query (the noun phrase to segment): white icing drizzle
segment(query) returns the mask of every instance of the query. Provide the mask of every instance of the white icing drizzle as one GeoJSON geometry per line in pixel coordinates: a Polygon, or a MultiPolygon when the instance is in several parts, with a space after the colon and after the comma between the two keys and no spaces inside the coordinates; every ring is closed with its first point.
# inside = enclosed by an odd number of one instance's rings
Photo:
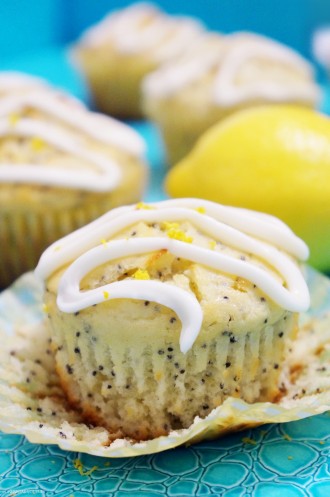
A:
{"type": "Polygon", "coordinates": [[[26,138],[32,138],[37,137],[60,151],[73,155],[90,163],[96,171],[88,171],[56,167],[50,167],[43,164],[34,165],[32,164],[0,164],[0,182],[28,183],[46,185],[52,185],[64,187],[85,189],[93,191],[105,191],[113,189],[119,184],[121,177],[121,173],[119,167],[109,159],[101,154],[89,151],[79,137],[63,132],[58,126],[36,121],[32,119],[24,118],[19,121],[15,126],[11,126],[7,119],[0,119],[0,137],[9,136],[16,136],[26,138]]]}
{"type": "Polygon", "coordinates": [[[274,301],[283,308],[294,312],[306,310],[309,305],[309,291],[299,268],[291,256],[304,260],[308,257],[308,247],[283,222],[271,216],[244,209],[229,207],[198,199],[179,199],[150,204],[151,209],[138,209],[134,206],[122,207],[111,211],[95,221],[58,241],[47,249],[42,256],[36,269],[36,275],[46,278],[58,269],[74,260],[65,271],[60,281],[57,304],[62,312],[75,312],[105,300],[120,298],[128,298],[154,301],[173,309],[177,314],[182,323],[180,346],[183,353],[190,349],[199,333],[202,321],[202,313],[200,305],[194,295],[177,287],[173,284],[146,280],[127,280],[111,283],[98,288],[82,292],[79,285],[82,278],[95,268],[105,263],[131,255],[146,254],[165,248],[174,255],[220,271],[242,277],[254,283],[274,301]],[[166,236],[112,240],[100,245],[100,240],[106,240],[116,235],[126,228],[141,221],[150,223],[166,221],[184,221],[188,221],[200,231],[213,239],[238,250],[249,253],[269,264],[283,279],[285,286],[268,271],[249,261],[243,261],[227,254],[203,247],[173,239],[166,236]],[[199,213],[198,208],[204,208],[206,213],[199,213]]]}
{"type": "Polygon", "coordinates": [[[50,91],[34,91],[21,95],[11,95],[5,98],[0,99],[0,118],[12,113],[18,113],[27,108],[35,109],[60,121],[76,130],[101,142],[109,145],[113,145],[123,150],[133,156],[142,157],[145,151],[145,145],[141,138],[130,128],[124,124],[110,117],[100,114],[87,111],[85,107],[79,102],[73,99],[63,101],[60,94],[50,91]]]}
{"type": "Polygon", "coordinates": [[[158,69],[146,76],[142,82],[142,90],[148,96],[159,98],[170,96],[201,77],[219,64],[224,54],[225,45],[224,38],[217,34],[209,34],[199,38],[192,43],[185,53],[181,55],[179,59],[162,66],[158,69]]]}
{"type": "Polygon", "coordinates": [[[313,70],[310,64],[299,55],[288,47],[262,37],[253,37],[244,40],[237,36],[237,41],[226,58],[224,64],[220,67],[215,80],[214,89],[214,93],[216,104],[224,106],[232,105],[246,101],[260,98],[276,102],[291,100],[315,101],[318,99],[319,93],[315,84],[313,84],[313,70]],[[296,81],[294,85],[274,80],[272,81],[268,80],[266,85],[264,80],[255,80],[249,84],[245,84],[240,87],[234,84],[234,79],[240,68],[246,62],[253,59],[271,61],[282,64],[290,70],[290,67],[301,73],[300,79],[296,81]]]}
{"type": "Polygon", "coordinates": [[[107,145],[115,147],[134,157],[142,157],[144,153],[144,144],[137,134],[127,126],[110,118],[89,111],[81,104],[72,99],[50,90],[41,90],[37,92],[35,88],[23,94],[14,94],[0,99],[0,137],[13,136],[39,138],[59,150],[86,161],[92,166],[90,171],[85,168],[76,169],[72,168],[61,168],[60,157],[58,165],[50,167],[45,164],[0,164],[0,182],[8,182],[38,184],[72,188],[79,188],[90,191],[109,191],[117,187],[121,180],[121,167],[104,152],[93,152],[89,150],[85,138],[91,138],[107,145]],[[29,118],[19,116],[26,109],[36,110],[46,115],[29,118]],[[68,129],[61,129],[60,124],[49,122],[47,116],[66,125],[68,129]],[[18,121],[11,124],[10,115],[17,115],[18,121]]]}
{"type": "Polygon", "coordinates": [[[111,13],[96,25],[88,29],[83,35],[81,39],[82,46],[97,47],[106,43],[112,43],[117,49],[124,54],[133,54],[140,53],[144,51],[155,51],[155,56],[157,60],[164,61],[169,59],[184,51],[191,42],[200,36],[203,30],[202,24],[193,19],[182,17],[171,17],[163,13],[154,6],[146,3],[138,3],[116,12],[111,13]]]}
{"type": "Polygon", "coordinates": [[[13,71],[2,71],[0,74],[0,93],[11,93],[14,91],[19,91],[31,89],[35,89],[36,87],[43,88],[47,88],[47,83],[40,78],[26,74],[13,71]]]}
{"type": "MultiPolygon", "coordinates": [[[[213,84],[213,93],[211,97],[215,104],[224,107],[235,105],[247,101],[260,98],[275,102],[282,101],[304,101],[314,103],[318,101],[320,93],[316,85],[313,81],[313,70],[311,65],[297,53],[291,49],[273,40],[260,36],[244,33],[236,33],[219,39],[219,43],[212,46],[209,39],[211,35],[206,35],[191,48],[180,60],[160,68],[146,77],[143,82],[143,90],[146,95],[156,98],[167,98],[199,79],[204,75],[214,69],[216,73],[213,84]],[[236,78],[241,68],[251,60],[264,60],[286,66],[289,75],[291,68],[298,73],[295,84],[266,79],[254,80],[249,83],[237,83],[236,78]]],[[[265,74],[267,79],[267,70],[265,74]]]]}

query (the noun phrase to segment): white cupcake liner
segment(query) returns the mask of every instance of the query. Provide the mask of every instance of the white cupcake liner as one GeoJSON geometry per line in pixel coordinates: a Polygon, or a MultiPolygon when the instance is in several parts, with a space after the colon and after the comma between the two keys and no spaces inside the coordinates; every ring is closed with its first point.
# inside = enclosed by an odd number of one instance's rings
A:
{"type": "Polygon", "coordinates": [[[44,324],[41,299],[42,289],[31,273],[25,275],[0,296],[0,336],[2,343],[0,354],[0,429],[5,432],[25,435],[31,443],[56,444],[63,449],[107,457],[126,457],[160,452],[184,444],[191,444],[203,440],[218,437],[227,433],[267,423],[283,423],[319,414],[330,409],[330,280],[309,268],[307,274],[312,300],[311,311],[302,315],[299,334],[292,346],[292,351],[285,365],[281,380],[286,392],[278,403],[262,403],[248,404],[238,399],[230,398],[203,419],[196,417],[194,423],[187,429],[173,431],[169,435],[138,443],[128,439],[113,439],[114,435],[101,427],[90,427],[84,424],[79,413],[73,411],[67,404],[58,382],[52,355],[48,347],[49,333],[44,324]]]}

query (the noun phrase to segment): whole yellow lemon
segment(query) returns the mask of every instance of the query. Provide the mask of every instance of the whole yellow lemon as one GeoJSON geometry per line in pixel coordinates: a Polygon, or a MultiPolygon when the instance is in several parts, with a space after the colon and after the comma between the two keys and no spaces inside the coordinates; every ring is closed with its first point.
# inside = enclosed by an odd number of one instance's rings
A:
{"type": "Polygon", "coordinates": [[[214,126],[203,135],[189,155],[177,164],[169,173],[166,179],[165,188],[171,197],[199,197],[225,204],[238,206],[270,213],[278,217],[288,224],[309,245],[311,252],[310,263],[321,270],[330,270],[330,119],[314,111],[298,106],[282,105],[284,106],[267,106],[242,111],[214,126]]]}

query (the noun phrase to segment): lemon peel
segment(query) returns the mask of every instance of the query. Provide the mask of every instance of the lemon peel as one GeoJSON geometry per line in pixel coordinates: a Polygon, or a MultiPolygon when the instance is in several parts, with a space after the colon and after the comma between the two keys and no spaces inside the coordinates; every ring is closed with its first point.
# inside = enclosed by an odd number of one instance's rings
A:
{"type": "Polygon", "coordinates": [[[147,270],[142,269],[138,269],[133,275],[134,278],[138,280],[149,280],[150,278],[150,276],[147,270]]]}
{"type": "Polygon", "coordinates": [[[191,236],[189,236],[183,231],[179,229],[175,228],[171,228],[166,232],[168,237],[173,239],[187,243],[192,243],[193,239],[191,236]]]}
{"type": "Polygon", "coordinates": [[[154,207],[145,203],[142,202],[138,202],[140,203],[137,203],[135,207],[137,211],[138,210],[144,209],[146,210],[150,210],[154,209],[154,207]]]}
{"type": "Polygon", "coordinates": [[[20,119],[20,118],[19,114],[15,113],[11,113],[8,117],[9,124],[12,126],[15,126],[18,122],[20,119]]]}
{"type": "Polygon", "coordinates": [[[81,460],[79,459],[74,459],[73,462],[75,469],[79,470],[78,471],[81,476],[90,476],[94,471],[98,469],[98,466],[93,466],[90,470],[86,471],[84,471],[84,468],[81,460]]]}
{"type": "Polygon", "coordinates": [[[255,445],[258,443],[253,439],[248,437],[244,437],[243,436],[242,441],[245,444],[255,445]]]}
{"type": "Polygon", "coordinates": [[[44,304],[43,303],[42,308],[43,313],[47,314],[49,311],[49,307],[46,305],[48,304],[44,304]]]}
{"type": "Polygon", "coordinates": [[[41,151],[44,148],[45,144],[45,143],[41,138],[37,137],[33,137],[31,141],[31,146],[34,151],[37,152],[41,151]]]}
{"type": "Polygon", "coordinates": [[[162,224],[167,232],[169,230],[171,229],[175,229],[179,228],[179,224],[175,222],[170,222],[164,221],[162,224]]]}
{"type": "Polygon", "coordinates": [[[209,248],[212,250],[214,250],[216,247],[216,241],[214,240],[210,240],[208,243],[209,248]]]}

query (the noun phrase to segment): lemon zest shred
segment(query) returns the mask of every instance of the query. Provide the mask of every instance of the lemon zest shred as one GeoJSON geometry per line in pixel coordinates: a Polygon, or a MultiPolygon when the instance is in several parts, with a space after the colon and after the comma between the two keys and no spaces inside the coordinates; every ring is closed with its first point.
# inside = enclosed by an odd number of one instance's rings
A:
{"type": "Polygon", "coordinates": [[[94,466],[89,470],[83,473],[82,475],[85,476],[89,476],[95,471],[98,469],[98,466],[94,465],[96,466],[94,466]]]}
{"type": "Polygon", "coordinates": [[[37,137],[33,137],[31,141],[31,146],[33,150],[37,152],[42,150],[44,148],[45,144],[45,142],[40,138],[36,136],[37,137]]]}
{"type": "Polygon", "coordinates": [[[182,230],[181,231],[180,226],[178,223],[174,222],[169,222],[165,221],[162,223],[166,231],[167,236],[170,238],[178,240],[184,242],[188,243],[192,243],[193,239],[193,238],[188,235],[182,230]]]}
{"type": "Polygon", "coordinates": [[[126,407],[126,411],[127,415],[131,417],[132,416],[136,413],[135,412],[133,408],[131,407],[126,407]]]}
{"type": "Polygon", "coordinates": [[[198,213],[205,214],[206,210],[205,207],[199,206],[201,207],[198,207],[195,209],[198,213]]]}
{"type": "Polygon", "coordinates": [[[150,276],[147,270],[142,269],[138,269],[133,275],[134,278],[138,280],[150,280],[150,276]]]}
{"type": "Polygon", "coordinates": [[[179,228],[179,224],[175,222],[169,222],[165,221],[162,223],[166,231],[173,229],[175,229],[179,228]]]}
{"type": "Polygon", "coordinates": [[[104,238],[100,240],[102,241],[101,242],[103,245],[104,246],[106,247],[107,246],[107,242],[104,238]]]}
{"type": "Polygon", "coordinates": [[[49,307],[45,304],[42,305],[42,310],[44,313],[48,313],[49,311],[49,307]]]}
{"type": "Polygon", "coordinates": [[[109,298],[109,292],[105,291],[103,291],[103,296],[105,300],[109,298]]]}
{"type": "Polygon", "coordinates": [[[189,236],[183,231],[179,229],[173,228],[172,228],[167,231],[167,236],[172,239],[173,239],[187,243],[192,243],[193,239],[191,236],[189,236]]]}
{"type": "Polygon", "coordinates": [[[243,437],[242,440],[243,443],[247,444],[256,445],[257,443],[254,439],[247,437],[243,437]]]}
{"type": "Polygon", "coordinates": [[[209,240],[208,244],[210,249],[213,250],[215,249],[216,245],[216,241],[214,240],[209,240]]]}
{"type": "Polygon", "coordinates": [[[73,462],[75,469],[77,469],[80,475],[83,476],[90,476],[94,471],[98,469],[98,466],[93,466],[90,470],[86,471],[84,471],[84,468],[82,463],[80,459],[77,459],[73,460],[73,462]]]}
{"type": "Polygon", "coordinates": [[[19,115],[15,113],[11,113],[8,117],[9,124],[12,126],[15,126],[18,122],[20,120],[20,116],[19,115]]]}
{"type": "Polygon", "coordinates": [[[136,210],[140,210],[144,209],[146,210],[150,210],[154,209],[154,207],[144,203],[145,202],[140,202],[136,204],[135,208],[136,210]]]}

